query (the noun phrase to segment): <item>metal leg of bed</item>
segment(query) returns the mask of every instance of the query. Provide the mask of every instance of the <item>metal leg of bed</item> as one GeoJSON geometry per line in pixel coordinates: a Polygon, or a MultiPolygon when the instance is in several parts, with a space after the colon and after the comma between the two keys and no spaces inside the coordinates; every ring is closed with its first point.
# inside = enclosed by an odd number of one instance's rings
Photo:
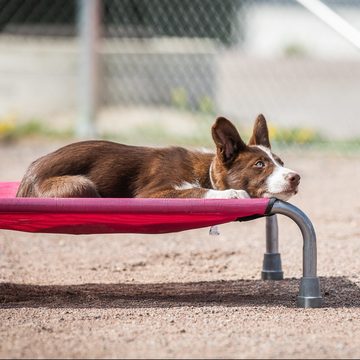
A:
{"type": "Polygon", "coordinates": [[[264,255],[263,262],[263,266],[261,274],[261,278],[264,280],[283,280],[283,274],[281,260],[281,256],[279,252],[278,237],[278,227],[277,218],[275,214],[270,216],[266,217],[266,251],[264,255]]]}
{"type": "MultiPolygon", "coordinates": [[[[317,259],[316,236],[314,228],[309,218],[299,209],[293,205],[276,199],[269,214],[269,215],[282,214],[292,219],[297,224],[301,231],[303,239],[303,276],[301,280],[299,294],[297,298],[297,306],[305,308],[316,308],[321,306],[323,300],[321,295],[319,279],[317,275],[317,259]]],[[[267,225],[271,228],[269,237],[269,241],[272,242],[270,248],[267,247],[267,253],[271,248],[276,254],[278,250],[277,243],[277,227],[276,218],[270,215],[267,225]]],[[[268,233],[267,235],[267,242],[268,240],[268,233]]]]}

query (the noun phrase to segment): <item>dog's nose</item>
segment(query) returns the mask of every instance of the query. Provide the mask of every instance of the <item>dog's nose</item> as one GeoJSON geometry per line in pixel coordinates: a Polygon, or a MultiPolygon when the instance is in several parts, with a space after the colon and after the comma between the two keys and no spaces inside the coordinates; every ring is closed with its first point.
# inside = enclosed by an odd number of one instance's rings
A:
{"type": "Polygon", "coordinates": [[[287,174],[285,178],[292,184],[290,185],[297,186],[300,182],[300,175],[294,172],[291,172],[287,174]]]}

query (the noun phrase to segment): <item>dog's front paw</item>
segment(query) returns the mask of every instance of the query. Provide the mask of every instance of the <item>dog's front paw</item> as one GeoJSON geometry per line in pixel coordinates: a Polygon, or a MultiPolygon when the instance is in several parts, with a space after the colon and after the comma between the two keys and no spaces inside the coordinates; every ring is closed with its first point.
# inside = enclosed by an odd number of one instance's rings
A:
{"type": "Polygon", "coordinates": [[[241,199],[250,198],[249,194],[246,191],[242,190],[229,189],[227,190],[209,190],[206,194],[205,198],[222,199],[241,199]]]}
{"type": "Polygon", "coordinates": [[[231,189],[223,191],[227,193],[225,198],[234,199],[241,199],[250,198],[249,194],[244,190],[239,190],[231,189]]]}

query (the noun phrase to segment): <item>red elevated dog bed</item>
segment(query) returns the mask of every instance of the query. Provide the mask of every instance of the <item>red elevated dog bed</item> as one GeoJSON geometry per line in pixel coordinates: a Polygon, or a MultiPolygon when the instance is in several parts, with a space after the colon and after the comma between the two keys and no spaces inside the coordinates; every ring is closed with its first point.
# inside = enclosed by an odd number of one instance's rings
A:
{"type": "Polygon", "coordinates": [[[242,220],[267,215],[269,209],[270,199],[219,200],[215,199],[161,199],[85,198],[62,199],[40,198],[15,198],[18,183],[12,182],[8,183],[0,183],[0,229],[34,232],[78,234],[111,233],[163,233],[174,232],[215,225],[238,220],[242,220]]]}
{"type": "Polygon", "coordinates": [[[0,186],[0,229],[32,232],[74,234],[133,233],[149,233],[154,234],[180,231],[203,227],[207,227],[228,222],[249,220],[267,215],[266,248],[263,265],[262,278],[267,279],[278,280],[283,278],[280,255],[278,251],[278,239],[277,222],[275,214],[283,214],[294,220],[301,230],[303,238],[303,272],[297,304],[302,307],[319,307],[322,302],[319,279],[316,274],[317,270],[316,236],[312,224],[306,215],[299,209],[288,203],[274,199],[154,199],[92,198],[88,199],[80,198],[15,198],[19,182],[2,182],[0,186]]]}

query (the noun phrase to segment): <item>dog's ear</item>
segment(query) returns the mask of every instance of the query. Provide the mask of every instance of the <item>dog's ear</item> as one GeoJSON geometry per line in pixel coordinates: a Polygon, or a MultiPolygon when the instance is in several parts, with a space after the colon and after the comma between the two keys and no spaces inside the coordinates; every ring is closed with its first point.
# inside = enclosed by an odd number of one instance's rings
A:
{"type": "Polygon", "coordinates": [[[261,114],[260,114],[255,121],[253,132],[253,133],[249,141],[248,145],[261,145],[266,147],[270,149],[271,147],[269,138],[269,134],[267,124],[265,117],[261,114]]]}
{"type": "Polygon", "coordinates": [[[223,117],[217,118],[215,123],[212,127],[212,136],[217,148],[217,153],[223,162],[228,165],[235,159],[239,152],[245,149],[246,145],[241,138],[236,128],[230,121],[223,117]]]}

